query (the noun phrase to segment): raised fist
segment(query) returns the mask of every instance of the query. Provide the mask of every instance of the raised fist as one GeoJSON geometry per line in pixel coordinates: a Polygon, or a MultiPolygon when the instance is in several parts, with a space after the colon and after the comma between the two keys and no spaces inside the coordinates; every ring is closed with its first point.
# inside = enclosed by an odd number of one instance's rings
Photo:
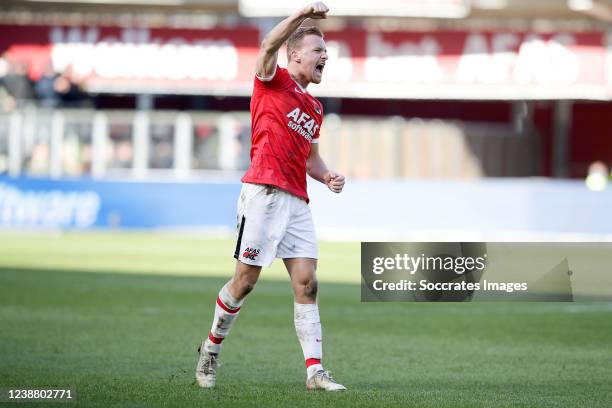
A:
{"type": "Polygon", "coordinates": [[[305,17],[313,19],[323,19],[327,17],[327,13],[329,12],[329,8],[322,2],[316,2],[308,5],[302,9],[301,14],[305,17]]]}

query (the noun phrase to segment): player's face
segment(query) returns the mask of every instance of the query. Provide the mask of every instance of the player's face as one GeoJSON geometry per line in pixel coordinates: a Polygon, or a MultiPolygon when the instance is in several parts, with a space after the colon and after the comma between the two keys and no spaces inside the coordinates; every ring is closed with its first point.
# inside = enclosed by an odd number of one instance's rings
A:
{"type": "Polygon", "coordinates": [[[322,79],[322,75],[324,67],[328,58],[325,42],[322,38],[316,35],[307,35],[302,39],[300,49],[300,68],[301,74],[310,82],[319,84],[322,79]]]}

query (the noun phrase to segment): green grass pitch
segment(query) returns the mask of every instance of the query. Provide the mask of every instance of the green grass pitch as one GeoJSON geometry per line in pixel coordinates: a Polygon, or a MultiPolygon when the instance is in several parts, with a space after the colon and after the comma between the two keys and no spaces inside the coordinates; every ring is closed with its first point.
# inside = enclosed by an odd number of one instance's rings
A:
{"type": "MultiPolygon", "coordinates": [[[[110,407],[273,407],[345,407],[370,406],[436,407],[612,407],[612,303],[469,303],[463,304],[359,303],[359,243],[320,243],[320,304],[324,335],[324,363],[349,390],[345,393],[306,392],[302,354],[293,328],[291,288],[279,261],[270,269],[264,269],[262,279],[245,304],[240,317],[223,347],[217,389],[201,390],[195,384],[196,347],[209,328],[216,293],[233,271],[232,240],[170,235],[109,233],[48,235],[0,234],[0,387],[75,387],[78,402],[59,406],[110,407]]],[[[46,403],[28,403],[19,406],[50,406],[46,403]]]]}

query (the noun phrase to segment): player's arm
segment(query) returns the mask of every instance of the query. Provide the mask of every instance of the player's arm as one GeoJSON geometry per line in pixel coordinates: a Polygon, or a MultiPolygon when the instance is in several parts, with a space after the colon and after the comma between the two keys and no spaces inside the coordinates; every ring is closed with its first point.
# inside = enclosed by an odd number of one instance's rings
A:
{"type": "Polygon", "coordinates": [[[311,150],[306,164],[307,166],[307,172],[309,176],[326,185],[332,192],[339,193],[342,191],[345,183],[345,177],[342,175],[328,169],[325,163],[319,153],[319,148],[318,143],[313,143],[311,146],[311,150]]]}
{"type": "Polygon", "coordinates": [[[326,18],[326,14],[329,10],[327,6],[322,2],[315,2],[295,12],[275,26],[265,37],[261,45],[256,64],[256,75],[260,78],[269,78],[274,75],[277,63],[278,55],[278,51],[285,41],[299,28],[303,21],[309,18],[317,19],[326,18]]]}

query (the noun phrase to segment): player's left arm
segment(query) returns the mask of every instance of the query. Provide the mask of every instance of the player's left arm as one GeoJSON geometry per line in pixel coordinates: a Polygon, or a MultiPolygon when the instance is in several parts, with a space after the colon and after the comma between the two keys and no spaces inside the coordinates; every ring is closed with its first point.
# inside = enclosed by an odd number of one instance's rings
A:
{"type": "Polygon", "coordinates": [[[311,146],[311,150],[306,164],[307,166],[307,174],[311,177],[326,185],[333,193],[340,193],[345,185],[345,178],[342,174],[329,170],[319,153],[319,148],[318,143],[313,143],[311,146]]]}

